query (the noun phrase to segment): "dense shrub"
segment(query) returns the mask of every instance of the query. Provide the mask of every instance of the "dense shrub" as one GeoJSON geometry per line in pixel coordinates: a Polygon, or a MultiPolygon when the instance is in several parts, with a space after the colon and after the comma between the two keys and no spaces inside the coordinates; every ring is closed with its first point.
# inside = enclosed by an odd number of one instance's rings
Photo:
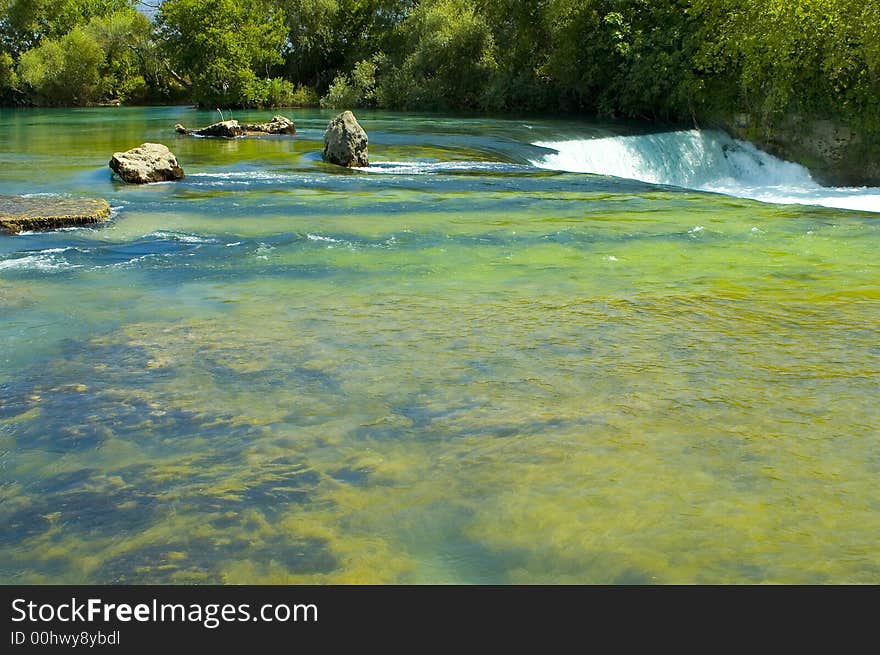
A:
{"type": "Polygon", "coordinates": [[[414,9],[396,29],[398,48],[389,52],[389,66],[380,73],[377,92],[379,103],[384,106],[407,109],[472,109],[484,106],[488,89],[497,70],[496,49],[493,33],[486,18],[475,9],[474,3],[463,0],[425,0],[414,9]]]}
{"type": "Polygon", "coordinates": [[[321,107],[332,108],[347,108],[370,107],[375,106],[376,96],[376,83],[377,61],[381,61],[383,57],[377,57],[375,61],[363,60],[356,64],[350,75],[341,73],[335,78],[327,93],[320,101],[321,107]]]}
{"type": "Polygon", "coordinates": [[[32,89],[36,98],[48,104],[60,104],[71,105],[86,104],[100,99],[100,68],[104,61],[104,54],[99,44],[81,28],[77,27],[59,39],[44,39],[38,47],[29,50],[22,55],[19,63],[18,70],[21,81],[32,89]]]}
{"type": "Polygon", "coordinates": [[[314,88],[303,85],[298,85],[295,89],[290,100],[290,106],[297,107],[315,107],[319,106],[320,100],[318,95],[314,88]]]}
{"type": "MultiPolygon", "coordinates": [[[[191,81],[193,99],[204,106],[236,106],[268,103],[269,88],[266,84],[271,66],[283,62],[282,51],[286,37],[283,11],[272,3],[262,0],[172,0],[162,4],[158,19],[159,31],[168,57],[181,75],[186,75],[191,81]]],[[[275,92],[280,90],[276,83],[275,92]]]]}

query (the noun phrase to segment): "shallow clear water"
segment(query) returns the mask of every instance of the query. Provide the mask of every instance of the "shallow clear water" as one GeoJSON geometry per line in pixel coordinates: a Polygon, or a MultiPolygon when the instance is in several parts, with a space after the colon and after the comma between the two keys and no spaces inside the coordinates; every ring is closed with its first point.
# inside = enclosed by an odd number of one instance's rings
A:
{"type": "Polygon", "coordinates": [[[537,168],[547,152],[530,144],[620,132],[621,126],[363,113],[375,166],[369,171],[346,171],[321,164],[319,147],[328,113],[293,111],[299,136],[225,141],[177,137],[172,126],[206,124],[217,116],[184,108],[0,111],[0,192],[101,196],[117,209],[107,226],[0,238],[0,582],[449,583],[795,583],[880,582],[880,402],[880,219],[874,214],[815,207],[776,205],[619,179],[537,168]],[[127,187],[109,180],[109,155],[145,141],[169,144],[189,175],[182,183],[127,187]]]}

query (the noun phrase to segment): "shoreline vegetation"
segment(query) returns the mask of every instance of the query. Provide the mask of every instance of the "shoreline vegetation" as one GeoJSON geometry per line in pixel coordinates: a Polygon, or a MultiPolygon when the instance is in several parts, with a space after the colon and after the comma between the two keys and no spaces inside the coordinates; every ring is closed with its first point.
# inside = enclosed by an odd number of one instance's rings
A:
{"type": "Polygon", "coordinates": [[[487,113],[565,113],[724,129],[778,155],[806,165],[821,183],[880,186],[880,4],[845,0],[166,0],[152,9],[150,19],[129,0],[0,0],[0,106],[78,106],[194,103],[207,108],[327,107],[487,113]]]}

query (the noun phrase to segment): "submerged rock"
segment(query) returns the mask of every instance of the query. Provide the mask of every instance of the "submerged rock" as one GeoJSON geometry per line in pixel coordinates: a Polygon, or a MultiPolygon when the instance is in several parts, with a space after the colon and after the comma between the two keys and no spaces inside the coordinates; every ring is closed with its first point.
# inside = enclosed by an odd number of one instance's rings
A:
{"type": "Polygon", "coordinates": [[[125,182],[139,184],[176,180],[184,178],[184,172],[173,153],[165,145],[153,143],[145,143],[128,151],[114,153],[109,163],[110,169],[125,182]]]}
{"type": "Polygon", "coordinates": [[[323,161],[347,167],[364,167],[369,166],[368,149],[368,137],[351,111],[346,111],[332,119],[324,133],[324,142],[323,161]]]}
{"type": "Polygon", "coordinates": [[[0,196],[0,230],[12,233],[35,230],[48,230],[87,224],[93,224],[108,220],[111,214],[109,205],[104,199],[47,197],[0,196]]]}
{"type": "Polygon", "coordinates": [[[181,124],[175,125],[175,130],[182,134],[189,134],[206,137],[235,138],[248,135],[271,134],[277,135],[284,134],[296,134],[294,122],[284,116],[276,115],[269,121],[264,123],[240,125],[238,121],[234,119],[219,122],[203,128],[189,129],[181,124]]]}

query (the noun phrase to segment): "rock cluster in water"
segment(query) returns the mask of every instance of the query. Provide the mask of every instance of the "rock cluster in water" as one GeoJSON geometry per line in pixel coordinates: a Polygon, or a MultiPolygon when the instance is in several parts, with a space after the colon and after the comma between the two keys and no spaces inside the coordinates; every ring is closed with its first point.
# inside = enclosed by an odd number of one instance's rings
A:
{"type": "Polygon", "coordinates": [[[323,161],[346,167],[369,167],[368,148],[368,136],[351,111],[346,111],[331,120],[324,134],[324,140],[323,161]]]}
{"type": "Polygon", "coordinates": [[[246,133],[289,134],[296,134],[296,130],[293,121],[283,116],[274,115],[271,120],[265,123],[251,124],[245,124],[244,129],[246,133]]]}
{"type": "Polygon", "coordinates": [[[183,134],[192,134],[200,136],[228,138],[233,138],[243,136],[244,131],[236,119],[218,122],[203,128],[191,130],[180,124],[175,125],[176,132],[183,134]]]}
{"type": "MultiPolygon", "coordinates": [[[[17,233],[28,230],[47,230],[106,221],[111,215],[109,204],[103,199],[78,199],[51,197],[0,196],[0,231],[17,233]]],[[[124,152],[114,152],[108,164],[113,173],[126,183],[139,184],[179,180],[186,176],[173,152],[163,144],[147,142],[124,152]]],[[[346,167],[369,167],[367,135],[351,111],[345,111],[330,121],[324,135],[323,161],[346,167]]],[[[235,120],[222,121],[196,130],[190,130],[179,124],[175,128],[179,133],[218,137],[233,138],[250,134],[296,134],[294,122],[283,116],[275,115],[268,122],[242,125],[235,120]]]]}
{"type": "Polygon", "coordinates": [[[182,179],[185,175],[174,154],[165,145],[154,143],[144,143],[139,146],[125,152],[118,152],[114,153],[109,163],[110,169],[126,183],[141,184],[182,179]]]}
{"type": "Polygon", "coordinates": [[[253,124],[241,124],[236,120],[232,119],[215,123],[206,127],[195,129],[189,129],[179,123],[174,127],[178,133],[196,135],[206,137],[235,138],[250,135],[269,134],[273,135],[296,134],[294,122],[284,116],[274,115],[269,122],[253,124]]]}
{"type": "Polygon", "coordinates": [[[23,231],[46,230],[96,223],[108,220],[110,216],[110,206],[105,200],[85,198],[80,199],[39,196],[35,197],[13,196],[0,196],[0,230],[12,233],[18,233],[23,231]]]}

